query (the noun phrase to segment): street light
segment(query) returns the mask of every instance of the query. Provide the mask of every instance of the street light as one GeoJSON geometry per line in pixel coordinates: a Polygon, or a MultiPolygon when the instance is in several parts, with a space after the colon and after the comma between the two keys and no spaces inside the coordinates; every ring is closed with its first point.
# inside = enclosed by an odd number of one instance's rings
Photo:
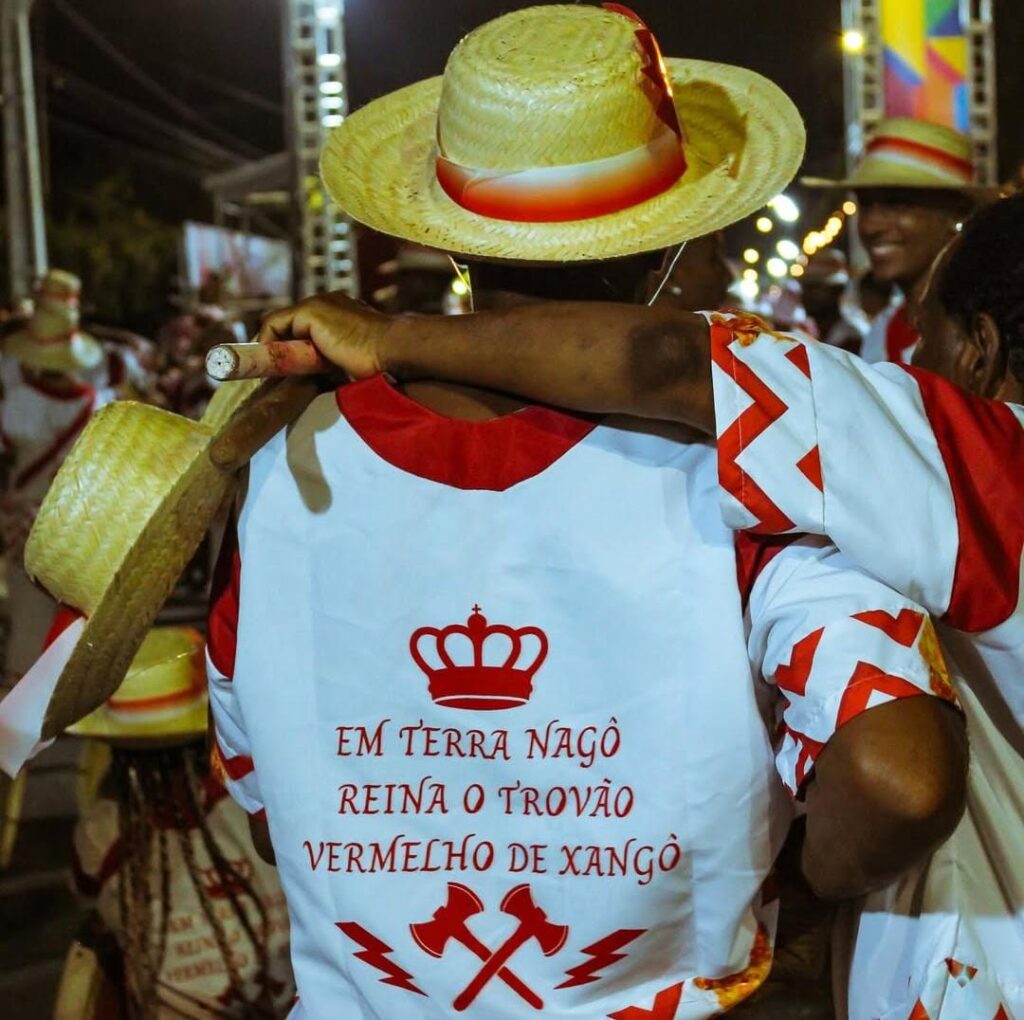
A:
{"type": "Polygon", "coordinates": [[[862,53],[866,44],[866,39],[863,32],[857,29],[849,29],[843,32],[842,39],[842,47],[847,53],[856,54],[862,53]]]}
{"type": "Polygon", "coordinates": [[[775,197],[769,204],[783,222],[790,223],[796,222],[799,218],[800,214],[799,208],[795,201],[787,195],[781,194],[775,197]]]}
{"type": "Polygon", "coordinates": [[[787,239],[783,239],[778,242],[776,247],[779,255],[784,259],[791,261],[797,258],[800,253],[800,248],[791,240],[787,239]]]}

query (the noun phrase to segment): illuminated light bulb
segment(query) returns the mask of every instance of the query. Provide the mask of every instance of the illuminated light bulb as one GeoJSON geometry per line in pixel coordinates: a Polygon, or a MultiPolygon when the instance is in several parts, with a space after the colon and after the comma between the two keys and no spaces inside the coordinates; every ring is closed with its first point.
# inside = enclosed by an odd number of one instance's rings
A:
{"type": "Polygon", "coordinates": [[[321,83],[320,88],[321,93],[328,96],[339,95],[345,90],[342,83],[335,81],[328,81],[321,83]]]}
{"type": "Polygon", "coordinates": [[[758,271],[752,268],[749,268],[744,270],[742,275],[744,280],[752,281],[756,282],[759,277],[758,271]]]}
{"type": "Polygon", "coordinates": [[[810,255],[814,254],[817,250],[817,246],[814,242],[810,235],[803,241],[803,250],[805,254],[810,255]]]}
{"type": "Polygon", "coordinates": [[[455,277],[451,283],[451,291],[456,295],[462,297],[468,295],[469,291],[469,288],[465,281],[459,277],[455,277]]]}
{"type": "Polygon", "coordinates": [[[343,98],[336,96],[326,96],[321,98],[320,104],[324,109],[339,110],[343,108],[344,104],[343,98]]]}
{"type": "Polygon", "coordinates": [[[774,257],[767,260],[766,264],[766,268],[771,277],[780,278],[787,276],[788,268],[786,263],[782,258],[774,257]]]}
{"type": "Polygon", "coordinates": [[[335,68],[341,65],[342,59],[340,54],[334,53],[325,53],[318,56],[317,61],[318,65],[323,68],[335,68]]]}
{"type": "Polygon", "coordinates": [[[757,263],[759,261],[760,255],[756,249],[749,248],[744,251],[743,256],[745,262],[752,265],[757,263]]]}
{"type": "Polygon", "coordinates": [[[793,260],[798,257],[800,250],[796,244],[792,240],[786,239],[782,239],[777,244],[776,248],[779,255],[783,258],[789,260],[793,260]]]}
{"type": "Polygon", "coordinates": [[[340,10],[337,6],[331,5],[319,7],[316,12],[317,19],[324,23],[328,23],[337,22],[340,17],[340,10]]]}
{"type": "Polygon", "coordinates": [[[837,216],[832,216],[827,222],[826,229],[834,235],[836,235],[842,230],[843,222],[841,218],[837,216]]]}
{"type": "Polygon", "coordinates": [[[769,204],[775,211],[781,220],[788,223],[796,222],[800,216],[800,211],[798,206],[794,200],[785,194],[779,194],[769,204]]]}
{"type": "Polygon", "coordinates": [[[756,299],[759,293],[759,287],[756,281],[748,279],[742,279],[738,285],[738,289],[742,297],[748,301],[752,301],[756,299]]]}
{"type": "Polygon", "coordinates": [[[852,216],[857,213],[858,207],[855,201],[851,200],[844,201],[842,208],[843,212],[848,216],[852,216]]]}
{"type": "Polygon", "coordinates": [[[795,278],[799,278],[803,276],[805,271],[803,266],[797,263],[790,266],[790,275],[795,278]]]}
{"type": "Polygon", "coordinates": [[[843,32],[842,39],[842,47],[846,52],[855,54],[863,52],[866,44],[866,39],[864,33],[857,29],[849,29],[843,32]]]}
{"type": "Polygon", "coordinates": [[[344,118],[341,114],[327,114],[322,119],[322,125],[325,127],[332,128],[340,126],[343,122],[344,118]]]}
{"type": "Polygon", "coordinates": [[[763,216],[758,218],[755,225],[756,225],[757,230],[763,233],[768,233],[772,230],[774,225],[772,220],[768,216],[763,216]]]}

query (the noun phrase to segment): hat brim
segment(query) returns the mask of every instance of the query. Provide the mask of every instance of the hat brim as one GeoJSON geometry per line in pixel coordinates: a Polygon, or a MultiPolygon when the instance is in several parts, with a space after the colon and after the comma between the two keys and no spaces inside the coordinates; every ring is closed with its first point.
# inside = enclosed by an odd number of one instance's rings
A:
{"type": "Polygon", "coordinates": [[[485,259],[544,262],[599,261],[660,249],[716,231],[753,213],[791,182],[803,158],[806,131],[798,111],[787,95],[765,77],[740,67],[697,60],[667,59],[667,64],[686,141],[687,171],[674,186],[653,199],[620,212],[580,221],[541,223],[496,220],[464,210],[445,193],[435,177],[436,124],[442,84],[440,77],[423,81],[376,100],[351,115],[329,135],[321,158],[321,174],[329,194],[348,215],[377,231],[455,254],[485,259]]]}
{"type": "Polygon", "coordinates": [[[958,184],[925,178],[916,178],[912,175],[905,175],[898,172],[862,177],[853,176],[842,179],[834,179],[815,177],[801,177],[799,183],[803,186],[819,189],[853,191],[877,189],[898,189],[957,192],[973,198],[980,199],[995,195],[997,190],[989,186],[958,184]]]}
{"type": "Polygon", "coordinates": [[[111,744],[147,747],[171,746],[201,738],[206,735],[208,724],[208,699],[205,695],[185,712],[168,719],[146,723],[123,721],[103,706],[66,729],[67,734],[83,738],[101,740],[111,744]]]}
{"type": "Polygon", "coordinates": [[[67,343],[45,344],[35,341],[27,331],[21,331],[8,337],[4,343],[4,353],[25,365],[43,371],[71,373],[95,369],[102,363],[104,355],[101,343],[87,334],[79,332],[67,343]]]}
{"type": "Polygon", "coordinates": [[[86,614],[84,629],[61,668],[43,720],[41,739],[50,739],[100,707],[117,690],[156,617],[219,510],[233,491],[235,472],[267,440],[300,413],[318,391],[313,380],[231,383],[221,386],[202,422],[192,422],[157,408],[126,401],[111,403],[94,416],[65,460],[43,502],[25,547],[26,571],[61,602],[86,614]]]}

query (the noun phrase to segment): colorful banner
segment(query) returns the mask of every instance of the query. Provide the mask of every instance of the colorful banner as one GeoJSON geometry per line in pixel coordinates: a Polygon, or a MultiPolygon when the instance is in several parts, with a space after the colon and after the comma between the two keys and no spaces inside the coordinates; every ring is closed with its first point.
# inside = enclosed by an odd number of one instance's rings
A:
{"type": "Polygon", "coordinates": [[[961,16],[959,0],[882,0],[882,39],[884,51],[886,115],[891,116],[911,116],[951,126],[963,131],[969,130],[969,116],[967,82],[968,42],[961,16]]]}

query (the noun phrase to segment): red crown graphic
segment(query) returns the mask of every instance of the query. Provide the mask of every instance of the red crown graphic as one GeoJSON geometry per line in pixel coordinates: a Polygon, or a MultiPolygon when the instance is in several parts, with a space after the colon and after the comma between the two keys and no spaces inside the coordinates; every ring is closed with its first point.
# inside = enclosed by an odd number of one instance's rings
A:
{"type": "Polygon", "coordinates": [[[412,658],[429,679],[429,693],[437,704],[451,708],[471,710],[498,710],[518,707],[528,702],[532,694],[532,678],[547,657],[548,645],[546,634],[537,627],[514,628],[504,625],[489,625],[479,606],[475,606],[465,625],[456,624],[440,629],[428,627],[418,628],[409,639],[412,658]],[[501,665],[485,665],[485,645],[493,647],[504,639],[508,647],[507,656],[501,665]],[[419,649],[424,638],[433,638],[439,666],[430,665],[419,649]],[[537,649],[529,663],[522,662],[524,639],[536,639],[537,649]],[[457,663],[454,656],[454,637],[468,638],[469,647],[457,663]]]}

